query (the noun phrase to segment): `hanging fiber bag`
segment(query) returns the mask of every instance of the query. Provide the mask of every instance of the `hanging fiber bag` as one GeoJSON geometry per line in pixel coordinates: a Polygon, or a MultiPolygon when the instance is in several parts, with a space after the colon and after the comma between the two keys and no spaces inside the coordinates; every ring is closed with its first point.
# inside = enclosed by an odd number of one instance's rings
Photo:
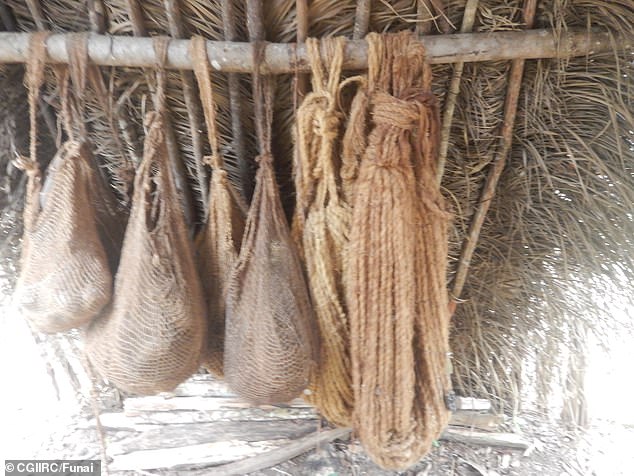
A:
{"type": "Polygon", "coordinates": [[[286,402],[298,396],[307,387],[317,348],[311,303],[298,255],[293,243],[277,189],[270,146],[272,114],[272,95],[270,79],[254,74],[254,94],[256,101],[265,100],[264,114],[256,118],[260,151],[255,190],[247,217],[245,233],[240,253],[231,276],[228,288],[224,367],[225,379],[232,390],[254,404],[266,404],[286,402]],[[268,86],[266,92],[262,84],[265,80],[268,86]]]}
{"type": "Polygon", "coordinates": [[[404,469],[420,460],[439,436],[450,417],[443,401],[450,385],[447,367],[449,314],[446,285],[447,229],[449,221],[435,177],[439,123],[437,102],[431,91],[431,70],[425,59],[424,47],[410,32],[391,35],[368,34],[369,53],[369,105],[371,113],[371,130],[365,155],[361,161],[357,179],[348,253],[348,300],[351,331],[352,372],[355,401],[354,426],[364,447],[375,462],[388,469],[404,469]]]}
{"type": "Polygon", "coordinates": [[[342,197],[337,141],[343,127],[343,117],[337,100],[344,52],[344,38],[307,39],[306,46],[311,67],[313,90],[305,98],[297,112],[297,133],[296,154],[301,172],[295,175],[298,201],[295,218],[298,227],[301,222],[301,248],[307,271],[309,286],[319,327],[321,344],[319,365],[311,379],[310,394],[305,398],[317,406],[321,413],[332,423],[350,426],[353,403],[352,383],[350,374],[349,331],[342,278],[344,249],[347,244],[350,210],[342,197]],[[320,46],[326,51],[324,59],[320,52],[320,46]]]}
{"type": "Polygon", "coordinates": [[[209,215],[200,239],[197,244],[199,267],[208,310],[208,324],[207,347],[202,360],[204,366],[211,372],[222,377],[225,327],[225,300],[229,275],[238,255],[245,224],[246,206],[242,198],[236,191],[229,180],[227,172],[223,168],[223,159],[219,148],[216,121],[216,104],[214,100],[211,78],[211,70],[207,55],[205,40],[201,37],[193,37],[191,41],[191,55],[198,84],[206,122],[211,152],[209,160],[212,170],[209,192],[209,215]]]}
{"type": "MultiPolygon", "coordinates": [[[[66,331],[87,323],[109,302],[112,291],[112,276],[106,252],[98,231],[98,220],[95,205],[98,180],[90,147],[85,139],[87,135],[82,119],[77,121],[81,131],[77,135],[70,124],[72,115],[68,87],[68,75],[62,74],[62,106],[66,129],[70,139],[61,146],[53,160],[44,186],[46,190],[41,200],[41,176],[37,160],[37,129],[36,106],[39,90],[43,83],[46,33],[39,33],[32,36],[27,67],[27,82],[29,89],[30,127],[30,158],[21,164],[28,174],[27,196],[24,213],[24,235],[20,274],[13,301],[21,314],[39,331],[49,333],[66,331]]],[[[76,77],[74,83],[83,94],[83,83],[76,77]]],[[[71,57],[76,54],[75,45],[68,44],[71,57]]]]}
{"type": "Polygon", "coordinates": [[[155,45],[160,62],[157,76],[156,97],[157,111],[149,113],[146,120],[147,133],[144,144],[144,156],[136,175],[131,211],[125,235],[112,303],[89,327],[86,334],[86,353],[99,374],[123,390],[139,394],[149,394],[171,390],[197,370],[206,335],[205,307],[200,282],[194,262],[192,247],[168,158],[163,119],[165,112],[165,62],[167,43],[165,39],[157,39],[155,45]]]}

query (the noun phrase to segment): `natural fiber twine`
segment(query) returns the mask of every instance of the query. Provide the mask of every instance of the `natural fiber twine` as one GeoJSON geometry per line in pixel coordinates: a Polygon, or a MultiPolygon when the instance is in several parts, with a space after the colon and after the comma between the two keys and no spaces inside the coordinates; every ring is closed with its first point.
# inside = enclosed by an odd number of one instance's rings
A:
{"type": "Polygon", "coordinates": [[[263,123],[257,124],[261,155],[257,159],[259,166],[256,176],[256,186],[248,214],[242,247],[230,279],[228,290],[224,363],[224,372],[227,383],[237,394],[255,404],[286,402],[298,396],[308,385],[317,350],[316,331],[313,326],[314,318],[307,287],[297,252],[282,208],[274,174],[270,143],[272,115],[272,101],[271,80],[262,78],[257,73],[254,77],[254,95],[257,100],[265,100],[263,123]]]}
{"type": "Polygon", "coordinates": [[[362,443],[373,460],[385,468],[404,469],[418,461],[429,449],[449,420],[443,399],[450,386],[447,371],[448,335],[448,297],[446,289],[447,231],[449,216],[444,210],[442,197],[434,180],[439,118],[436,100],[430,91],[431,70],[424,60],[424,48],[408,33],[382,36],[375,34],[368,35],[369,51],[369,101],[371,113],[371,131],[366,152],[361,162],[356,186],[347,262],[348,298],[351,333],[352,372],[355,401],[354,423],[362,443]]]}
{"type": "MultiPolygon", "coordinates": [[[[103,231],[108,212],[107,205],[95,206],[105,196],[89,145],[85,140],[86,132],[79,117],[82,108],[78,99],[77,110],[72,110],[68,89],[69,71],[65,67],[60,77],[65,123],[70,140],[60,147],[49,168],[43,193],[37,155],[36,102],[43,81],[46,33],[38,33],[32,38],[26,78],[29,89],[29,102],[31,119],[30,146],[30,158],[22,160],[20,165],[28,172],[27,196],[24,214],[25,231],[23,244],[22,265],[14,300],[17,309],[38,331],[50,333],[65,331],[85,324],[101,310],[110,299],[112,291],[112,276],[107,254],[99,231],[103,231]],[[80,126],[80,135],[75,134],[71,125],[73,118],[80,126]]],[[[78,78],[85,63],[85,43],[76,45],[69,44],[71,54],[70,73],[79,98],[83,96],[84,85],[78,78]]],[[[105,237],[109,245],[116,244],[117,237],[113,229],[110,235],[105,237]]],[[[116,253],[111,256],[113,266],[116,266],[116,253]]]]}
{"type": "MultiPolygon", "coordinates": [[[[88,329],[86,335],[86,353],[99,373],[121,389],[140,394],[148,394],[171,390],[197,370],[206,337],[205,306],[199,278],[194,262],[192,247],[169,163],[162,116],[164,112],[164,71],[160,62],[157,75],[157,111],[148,114],[143,160],[137,172],[131,212],[124,240],[119,269],[116,277],[113,301],[88,329]]],[[[158,39],[155,44],[159,58],[165,58],[166,46],[164,39],[158,39]]]]}
{"type": "Polygon", "coordinates": [[[350,374],[349,331],[342,278],[344,249],[346,245],[350,216],[350,209],[343,199],[339,184],[338,138],[343,126],[343,115],[337,102],[344,49],[344,38],[308,39],[306,43],[311,64],[313,90],[306,97],[297,112],[297,135],[296,156],[298,161],[296,178],[297,204],[294,222],[295,233],[300,241],[308,276],[308,280],[321,337],[320,358],[319,365],[311,380],[311,394],[305,398],[317,406],[321,412],[330,422],[341,425],[350,425],[353,403],[352,383],[350,374]],[[320,51],[320,46],[327,51],[323,59],[320,51]]]}
{"type": "Polygon", "coordinates": [[[203,360],[203,365],[217,376],[223,376],[223,360],[225,325],[225,299],[229,276],[238,255],[245,224],[246,207],[241,196],[234,189],[223,166],[223,158],[219,149],[216,119],[216,106],[212,84],[211,71],[206,52],[206,43],[202,37],[194,37],[191,41],[191,53],[194,63],[194,69],[198,83],[211,147],[211,156],[209,160],[212,170],[209,192],[209,214],[205,227],[197,244],[198,252],[198,262],[208,310],[208,324],[207,347],[203,360]]]}

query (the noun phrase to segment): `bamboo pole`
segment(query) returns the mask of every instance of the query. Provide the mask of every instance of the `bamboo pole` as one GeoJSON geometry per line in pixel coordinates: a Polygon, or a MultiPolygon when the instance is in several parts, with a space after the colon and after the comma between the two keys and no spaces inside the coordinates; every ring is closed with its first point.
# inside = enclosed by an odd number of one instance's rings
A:
{"type": "MultiPolygon", "coordinates": [[[[504,108],[504,118],[501,131],[501,139],[492,161],[492,165],[486,179],[478,207],[472,219],[468,233],[463,245],[451,294],[454,304],[459,300],[464,286],[470,265],[486,215],[495,195],[497,186],[512,146],[513,133],[525,61],[524,59],[517,59],[512,62],[508,80],[508,85],[504,108]]],[[[524,6],[523,13],[526,26],[530,28],[534,21],[537,0],[526,0],[524,6]]]]}
{"type": "MultiPolygon", "coordinates": [[[[558,39],[553,31],[546,30],[530,30],[487,33],[470,33],[422,37],[420,41],[425,45],[430,64],[545,58],[564,58],[610,51],[615,47],[625,49],[632,46],[633,38],[623,36],[610,40],[610,33],[603,31],[570,30],[558,39]]],[[[89,58],[96,65],[155,68],[156,64],[152,38],[99,35],[89,35],[89,58]]],[[[210,63],[215,70],[226,72],[251,73],[254,69],[253,43],[207,41],[207,47],[210,63]]],[[[305,46],[291,43],[267,43],[264,48],[264,57],[261,67],[262,74],[283,74],[310,71],[305,46]]],[[[14,33],[0,32],[0,64],[26,62],[30,33],[14,33]]],[[[361,70],[367,68],[367,43],[363,40],[350,40],[346,42],[344,66],[345,70],[361,70]]],[[[189,40],[171,39],[168,51],[167,69],[193,69],[188,53],[189,40]]],[[[48,60],[53,63],[63,63],[68,61],[64,34],[53,34],[47,40],[48,60]]]]}

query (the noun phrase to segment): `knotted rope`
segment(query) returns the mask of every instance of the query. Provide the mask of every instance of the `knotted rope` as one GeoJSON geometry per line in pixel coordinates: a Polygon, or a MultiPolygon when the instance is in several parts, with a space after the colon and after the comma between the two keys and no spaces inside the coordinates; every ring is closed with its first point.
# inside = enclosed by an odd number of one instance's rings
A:
{"type": "Polygon", "coordinates": [[[307,39],[306,45],[311,66],[313,91],[306,96],[297,113],[297,155],[300,173],[296,174],[297,205],[294,223],[294,232],[304,256],[310,288],[321,336],[320,364],[312,378],[311,394],[306,398],[316,405],[328,420],[335,424],[350,425],[353,402],[350,369],[349,342],[349,326],[347,320],[342,276],[343,268],[343,254],[347,241],[350,212],[340,190],[339,163],[337,156],[337,140],[341,133],[343,116],[337,100],[344,54],[344,38],[307,39]]]}

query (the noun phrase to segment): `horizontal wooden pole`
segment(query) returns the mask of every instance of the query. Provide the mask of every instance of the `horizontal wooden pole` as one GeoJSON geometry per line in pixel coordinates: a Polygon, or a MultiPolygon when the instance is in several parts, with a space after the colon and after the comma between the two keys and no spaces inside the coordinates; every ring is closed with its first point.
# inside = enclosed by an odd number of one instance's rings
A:
{"type": "MultiPolygon", "coordinates": [[[[425,45],[430,63],[435,64],[519,59],[558,58],[587,55],[610,50],[616,45],[620,48],[631,46],[632,38],[621,38],[612,44],[608,32],[586,31],[571,31],[561,36],[558,42],[552,30],[528,30],[490,33],[468,33],[422,37],[421,42],[425,45]]],[[[89,34],[88,44],[89,57],[94,64],[107,66],[152,67],[157,63],[152,38],[89,34]]],[[[248,73],[254,70],[253,45],[249,43],[216,41],[208,41],[207,46],[210,63],[214,69],[226,72],[248,73]]],[[[261,71],[267,74],[277,74],[309,71],[305,44],[267,43],[261,71]]],[[[18,33],[0,32],[0,64],[26,62],[30,33],[18,33]]],[[[346,43],[344,68],[348,70],[361,70],[367,68],[367,43],[363,40],[350,40],[346,43]]],[[[192,69],[192,63],[188,53],[189,40],[171,39],[168,50],[167,67],[174,69],[192,69]]],[[[67,63],[66,34],[52,34],[47,41],[48,61],[54,63],[67,63]]]]}

